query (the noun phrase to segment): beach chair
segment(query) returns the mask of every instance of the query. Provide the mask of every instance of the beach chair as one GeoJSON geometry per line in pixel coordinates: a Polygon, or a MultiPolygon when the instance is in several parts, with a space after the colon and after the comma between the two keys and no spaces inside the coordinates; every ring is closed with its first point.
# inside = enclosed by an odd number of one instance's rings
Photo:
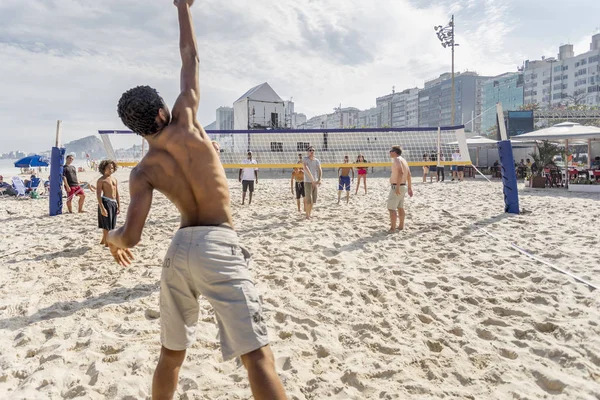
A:
{"type": "Polygon", "coordinates": [[[28,193],[35,192],[39,195],[43,195],[43,186],[41,183],[41,178],[40,178],[35,177],[30,179],[32,180],[28,183],[27,187],[27,191],[28,193]]]}
{"type": "Polygon", "coordinates": [[[13,185],[17,193],[17,198],[22,197],[26,197],[26,188],[24,184],[24,183],[20,177],[16,176],[17,177],[12,177],[12,179],[13,185]]]}

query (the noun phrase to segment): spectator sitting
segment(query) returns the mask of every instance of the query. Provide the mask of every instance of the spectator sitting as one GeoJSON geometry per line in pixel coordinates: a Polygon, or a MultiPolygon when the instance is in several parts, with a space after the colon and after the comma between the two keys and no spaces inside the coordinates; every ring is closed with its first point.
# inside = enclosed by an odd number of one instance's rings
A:
{"type": "Polygon", "coordinates": [[[4,195],[15,196],[16,192],[12,185],[8,183],[3,181],[3,176],[0,175],[0,194],[4,195]]]}
{"type": "Polygon", "coordinates": [[[491,170],[493,178],[494,177],[498,174],[500,173],[500,164],[498,160],[497,160],[492,164],[494,165],[490,168],[491,170]]]}
{"type": "Polygon", "coordinates": [[[591,169],[596,169],[594,170],[600,169],[600,156],[597,156],[591,164],[591,169]]]}
{"type": "Polygon", "coordinates": [[[24,184],[25,184],[26,189],[25,193],[27,194],[33,191],[37,186],[35,188],[34,186],[36,183],[39,184],[39,180],[36,176],[35,174],[34,174],[30,176],[30,180],[25,180],[24,184]]]}

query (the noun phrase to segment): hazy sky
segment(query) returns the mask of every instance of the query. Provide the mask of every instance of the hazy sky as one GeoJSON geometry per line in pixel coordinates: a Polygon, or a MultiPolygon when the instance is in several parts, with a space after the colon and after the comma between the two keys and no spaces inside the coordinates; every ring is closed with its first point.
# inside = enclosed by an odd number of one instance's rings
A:
{"type": "MultiPolygon", "coordinates": [[[[457,71],[474,70],[481,74],[492,75],[515,70],[524,60],[556,55],[559,44],[574,43],[576,54],[588,51],[591,36],[600,27],[600,0],[559,1],[555,0],[466,0],[446,1],[424,0],[197,0],[192,9],[200,53],[201,103],[198,118],[203,125],[211,123],[219,106],[228,106],[251,87],[267,80],[284,100],[293,97],[297,110],[311,116],[331,112],[337,105],[365,108],[374,106],[376,97],[390,93],[393,85],[398,90],[422,85],[424,81],[450,69],[450,53],[439,44],[432,26],[447,23],[452,13],[456,14],[457,34],[457,71]]],[[[116,113],[116,104],[122,92],[135,85],[148,84],[157,88],[170,105],[178,95],[179,73],[177,9],[167,0],[0,0],[0,153],[18,149],[29,151],[48,150],[53,144],[56,119],[63,120],[63,142],[96,133],[97,129],[123,129],[116,113]]]]}

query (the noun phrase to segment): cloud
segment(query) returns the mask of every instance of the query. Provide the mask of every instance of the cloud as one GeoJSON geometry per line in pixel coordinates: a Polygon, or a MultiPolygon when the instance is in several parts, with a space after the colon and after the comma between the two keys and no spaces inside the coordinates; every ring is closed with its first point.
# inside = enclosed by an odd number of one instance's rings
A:
{"type": "MultiPolygon", "coordinates": [[[[294,98],[297,111],[312,115],[329,112],[337,105],[367,108],[374,105],[376,97],[390,92],[393,85],[397,90],[418,85],[450,69],[450,52],[440,47],[432,26],[446,23],[453,11],[457,19],[457,70],[476,70],[483,74],[495,74],[515,69],[524,57],[534,58],[541,46],[533,40],[525,45],[515,44],[515,36],[528,29],[553,29],[553,21],[519,20],[514,18],[524,6],[514,0],[499,1],[451,0],[428,1],[416,0],[298,0],[294,2],[267,0],[249,3],[245,0],[204,0],[192,8],[200,53],[201,104],[198,118],[204,125],[214,121],[216,107],[230,105],[250,87],[267,80],[283,98],[294,98]]],[[[64,120],[64,141],[96,133],[97,129],[122,128],[116,114],[116,103],[122,92],[135,85],[146,84],[156,87],[171,105],[178,95],[179,67],[177,12],[168,0],[1,0],[0,5],[0,54],[4,55],[0,68],[0,122],[0,152],[16,149],[43,150],[51,147],[56,118],[64,120]]],[[[562,23],[561,13],[557,12],[555,23],[562,23]]]]}

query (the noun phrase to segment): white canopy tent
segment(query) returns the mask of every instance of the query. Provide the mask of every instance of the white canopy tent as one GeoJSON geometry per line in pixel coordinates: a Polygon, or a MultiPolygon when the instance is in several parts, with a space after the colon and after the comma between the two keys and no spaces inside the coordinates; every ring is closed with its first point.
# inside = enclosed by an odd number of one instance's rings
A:
{"type": "MultiPolygon", "coordinates": [[[[586,126],[576,123],[567,121],[553,126],[549,128],[542,129],[514,137],[513,139],[518,141],[539,140],[546,140],[556,142],[565,142],[565,148],[568,152],[569,143],[574,144],[585,144],[587,141],[588,149],[588,168],[591,164],[592,154],[592,141],[600,141],[600,128],[592,126],[586,126]]],[[[567,170],[566,173],[566,186],[568,187],[569,180],[567,170]]],[[[565,164],[568,170],[568,160],[565,160],[565,164]]]]}
{"type": "MultiPolygon", "coordinates": [[[[468,147],[476,147],[476,161],[475,165],[479,167],[479,152],[482,147],[492,147],[497,146],[497,141],[481,136],[474,136],[465,140],[468,147]]],[[[458,141],[453,143],[449,143],[453,145],[458,144],[458,141]]]]}
{"type": "Polygon", "coordinates": [[[547,140],[555,142],[565,142],[565,148],[568,149],[569,144],[588,144],[588,167],[592,157],[591,150],[592,141],[600,141],[600,128],[592,126],[585,126],[578,123],[571,122],[567,122],[555,125],[551,127],[535,131],[511,138],[516,141],[547,140]]]}
{"type": "Polygon", "coordinates": [[[565,122],[551,127],[539,130],[513,137],[510,139],[517,141],[546,140],[552,141],[575,140],[600,140],[600,128],[592,126],[585,126],[578,123],[569,122],[565,122]]]}

